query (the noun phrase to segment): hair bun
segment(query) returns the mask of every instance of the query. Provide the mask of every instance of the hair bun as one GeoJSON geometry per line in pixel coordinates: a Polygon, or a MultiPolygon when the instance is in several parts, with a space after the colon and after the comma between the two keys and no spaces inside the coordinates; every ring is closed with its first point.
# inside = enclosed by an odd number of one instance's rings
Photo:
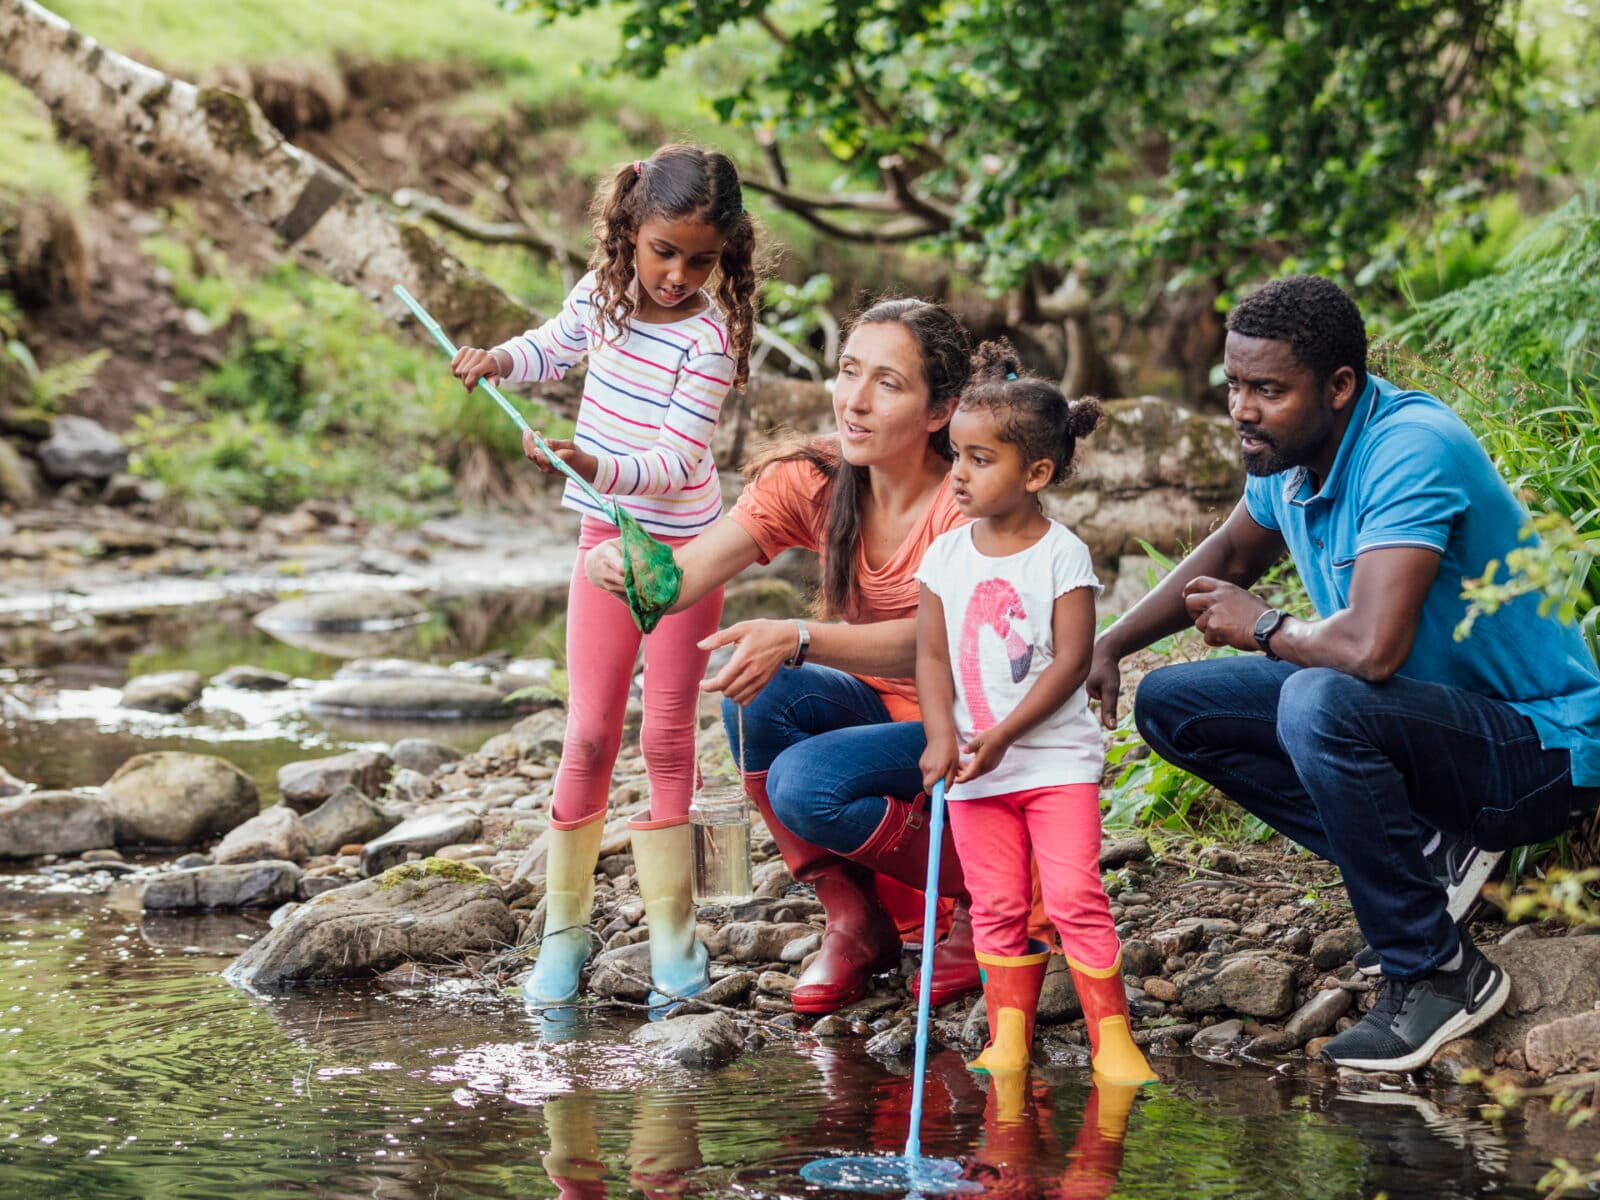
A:
{"type": "Polygon", "coordinates": [[[1023,365],[1008,339],[1001,337],[983,342],[972,355],[972,380],[976,383],[987,383],[1019,378],[1023,365]]]}
{"type": "Polygon", "coordinates": [[[1104,415],[1103,407],[1096,397],[1087,396],[1068,402],[1065,423],[1066,432],[1075,439],[1084,437],[1095,430],[1102,422],[1104,415]]]}

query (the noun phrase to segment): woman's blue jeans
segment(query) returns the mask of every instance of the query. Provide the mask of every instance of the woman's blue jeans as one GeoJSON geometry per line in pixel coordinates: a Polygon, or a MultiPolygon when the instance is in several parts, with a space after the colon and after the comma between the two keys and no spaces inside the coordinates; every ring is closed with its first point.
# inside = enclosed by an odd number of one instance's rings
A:
{"type": "Polygon", "coordinates": [[[1567,750],[1543,750],[1531,721],[1504,702],[1449,687],[1396,677],[1378,684],[1329,668],[1301,668],[1250,654],[1161,667],[1139,683],[1134,716],[1140,732],[1158,755],[1204,779],[1293,841],[1339,866],[1359,925],[1390,978],[1405,980],[1426,976],[1454,954],[1459,939],[1446,911],[1445,890],[1427,868],[1422,849],[1434,830],[1484,849],[1504,850],[1557,836],[1600,801],[1600,788],[1574,788],[1567,750]]]}
{"type": "MultiPolygon", "coordinates": [[[[841,855],[858,849],[877,828],[887,811],[886,796],[912,799],[922,790],[919,761],[926,744],[922,723],[892,721],[879,695],[854,675],[809,663],[796,669],[782,668],[743,711],[744,772],[768,771],[767,793],[777,818],[798,837],[841,855]]],[[[722,717],[736,762],[740,753],[738,706],[725,699],[722,717]]]]}

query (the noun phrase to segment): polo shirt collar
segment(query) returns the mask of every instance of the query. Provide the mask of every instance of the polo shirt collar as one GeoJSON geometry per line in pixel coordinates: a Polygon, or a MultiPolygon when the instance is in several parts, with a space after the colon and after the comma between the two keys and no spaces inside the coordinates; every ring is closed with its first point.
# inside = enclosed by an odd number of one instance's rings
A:
{"type": "Polygon", "coordinates": [[[1378,389],[1377,377],[1369,371],[1364,389],[1355,403],[1350,422],[1343,434],[1335,460],[1320,489],[1312,491],[1310,487],[1311,475],[1309,469],[1303,466],[1292,469],[1285,477],[1283,495],[1284,501],[1303,506],[1317,499],[1330,499],[1336,496],[1344,474],[1349,470],[1348,463],[1355,453],[1355,446],[1371,416],[1375,406],[1378,389]]]}

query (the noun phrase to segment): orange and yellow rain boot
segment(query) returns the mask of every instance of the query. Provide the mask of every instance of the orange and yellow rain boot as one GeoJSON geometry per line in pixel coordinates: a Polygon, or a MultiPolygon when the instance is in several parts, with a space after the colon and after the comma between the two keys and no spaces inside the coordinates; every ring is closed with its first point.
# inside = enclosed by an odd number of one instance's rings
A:
{"type": "Polygon", "coordinates": [[[981,1054],[969,1064],[970,1069],[989,1072],[1024,1071],[1028,1068],[1035,1016],[1049,956],[1048,948],[1042,942],[1030,940],[1027,954],[1016,956],[999,956],[978,952],[975,956],[980,968],[991,1040],[981,1054]]]}
{"type": "Polygon", "coordinates": [[[1121,974],[1121,951],[1113,964],[1105,968],[1091,968],[1068,957],[1067,961],[1083,1011],[1090,1041],[1093,1072],[1097,1080],[1122,1084],[1141,1084],[1157,1082],[1157,1078],[1145,1057],[1132,1040],[1129,1022],[1126,994],[1121,974]]]}

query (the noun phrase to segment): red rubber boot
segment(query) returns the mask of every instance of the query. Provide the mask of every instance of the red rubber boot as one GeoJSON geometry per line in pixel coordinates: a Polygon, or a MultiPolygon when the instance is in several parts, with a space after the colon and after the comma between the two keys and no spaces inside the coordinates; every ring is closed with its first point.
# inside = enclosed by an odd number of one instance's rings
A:
{"type": "Polygon", "coordinates": [[[745,774],[745,791],[761,813],[792,875],[797,881],[811,883],[827,917],[822,944],[810,966],[801,975],[791,997],[795,1012],[806,1014],[827,1014],[861,999],[871,975],[893,968],[899,961],[900,943],[896,927],[876,897],[870,872],[851,861],[804,840],[783,826],[772,810],[766,790],[766,772],[745,774]]]}

